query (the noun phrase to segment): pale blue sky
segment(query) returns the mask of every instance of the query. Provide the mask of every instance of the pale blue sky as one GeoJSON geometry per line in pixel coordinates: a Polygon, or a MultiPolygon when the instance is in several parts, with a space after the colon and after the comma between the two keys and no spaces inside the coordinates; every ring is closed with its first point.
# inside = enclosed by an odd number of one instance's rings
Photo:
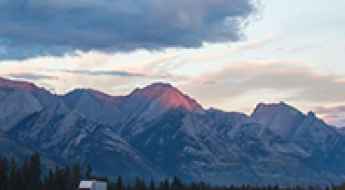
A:
{"type": "Polygon", "coordinates": [[[262,19],[254,24],[250,25],[248,35],[248,39],[259,39],[267,35],[272,35],[272,42],[267,47],[268,51],[259,52],[257,56],[255,51],[252,56],[280,59],[288,59],[301,60],[309,64],[314,64],[324,71],[339,73],[345,73],[345,65],[344,61],[345,49],[345,1],[341,0],[326,1],[324,0],[291,0],[287,1],[279,0],[263,0],[264,8],[262,15],[262,19]]]}

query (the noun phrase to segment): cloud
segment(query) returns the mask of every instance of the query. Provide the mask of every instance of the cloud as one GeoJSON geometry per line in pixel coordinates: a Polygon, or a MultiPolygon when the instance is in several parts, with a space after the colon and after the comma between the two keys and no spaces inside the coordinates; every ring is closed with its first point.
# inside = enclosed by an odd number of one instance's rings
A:
{"type": "Polygon", "coordinates": [[[345,106],[337,106],[335,107],[318,107],[317,106],[316,111],[318,111],[318,113],[322,114],[337,113],[344,113],[345,116],[345,106]]]}
{"type": "Polygon", "coordinates": [[[99,76],[103,75],[119,77],[145,77],[148,75],[138,73],[134,73],[125,71],[119,71],[111,70],[113,71],[105,70],[99,70],[95,71],[91,70],[62,70],[62,72],[65,72],[75,74],[89,75],[94,76],[99,76]]]}
{"type": "Polygon", "coordinates": [[[333,125],[341,127],[345,127],[345,105],[340,105],[342,106],[326,107],[316,107],[315,110],[317,112],[328,122],[333,125]]]}
{"type": "Polygon", "coordinates": [[[93,88],[117,95],[122,94],[126,94],[138,86],[143,86],[153,82],[165,82],[176,83],[179,81],[186,81],[188,77],[170,72],[170,68],[165,65],[171,65],[169,60],[174,59],[174,54],[175,50],[171,50],[155,52],[144,50],[142,51],[136,51],[129,54],[121,53],[110,54],[98,52],[82,52],[75,56],[65,55],[61,57],[47,56],[49,57],[40,57],[23,60],[16,60],[0,61],[0,76],[7,76],[10,74],[42,74],[57,77],[59,80],[47,80],[45,79],[33,81],[39,85],[51,89],[60,94],[65,93],[75,88],[93,88]]]}
{"type": "Polygon", "coordinates": [[[7,54],[0,54],[1,58],[23,58],[41,55],[60,55],[78,50],[87,51],[93,50],[104,51],[126,51],[140,49],[154,49],[158,50],[173,47],[199,47],[206,42],[212,43],[234,41],[240,40],[243,36],[243,27],[247,24],[252,15],[256,13],[257,6],[257,0],[176,0],[172,1],[154,0],[76,0],[72,1],[66,0],[0,0],[0,45],[5,46],[7,54]]]}
{"type": "Polygon", "coordinates": [[[67,73],[75,75],[82,75],[95,77],[99,76],[99,77],[103,76],[104,77],[115,77],[120,78],[135,79],[156,80],[161,81],[166,80],[171,82],[176,81],[186,80],[188,78],[187,77],[176,75],[171,74],[167,72],[160,72],[149,70],[155,68],[145,68],[148,70],[144,73],[138,73],[126,71],[118,70],[59,70],[59,72],[67,73]]]}
{"type": "Polygon", "coordinates": [[[249,94],[252,96],[263,97],[262,91],[266,91],[272,97],[278,94],[284,94],[279,98],[289,101],[308,103],[316,103],[321,104],[345,102],[345,81],[343,76],[329,75],[317,72],[312,67],[304,66],[300,63],[278,62],[266,62],[255,61],[242,63],[233,64],[217,72],[210,73],[200,76],[185,87],[206,100],[211,100],[215,102],[234,99],[239,99],[249,94]]]}
{"type": "Polygon", "coordinates": [[[9,74],[6,76],[14,79],[27,80],[33,81],[44,80],[57,80],[58,78],[58,77],[46,75],[30,73],[17,73],[15,74],[9,74]]]}

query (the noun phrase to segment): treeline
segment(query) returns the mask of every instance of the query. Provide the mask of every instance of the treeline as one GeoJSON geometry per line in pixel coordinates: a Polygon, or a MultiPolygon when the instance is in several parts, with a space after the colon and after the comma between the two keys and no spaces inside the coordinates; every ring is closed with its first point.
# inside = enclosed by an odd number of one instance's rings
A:
{"type": "MultiPolygon", "coordinates": [[[[77,190],[81,179],[95,179],[92,175],[92,171],[90,167],[82,167],[78,164],[61,168],[56,168],[44,173],[41,164],[41,160],[39,154],[35,154],[19,165],[14,159],[0,158],[0,190],[77,190]]],[[[233,186],[212,186],[208,184],[200,182],[201,183],[183,183],[177,176],[171,179],[167,179],[157,183],[153,181],[149,182],[146,182],[140,178],[136,178],[131,184],[124,183],[122,178],[118,177],[115,181],[105,179],[108,183],[108,190],[320,190],[325,188],[315,187],[310,187],[304,188],[300,187],[282,188],[278,186],[272,186],[260,187],[245,185],[239,187],[233,186]]],[[[328,190],[345,190],[345,185],[337,187],[334,186],[326,189],[328,190]]]]}
{"type": "Polygon", "coordinates": [[[30,158],[19,164],[15,159],[0,158],[0,190],[76,190],[78,186],[81,179],[90,178],[91,174],[91,168],[86,166],[84,170],[79,164],[68,166],[64,168],[60,168],[58,167],[53,170],[49,170],[44,173],[43,172],[40,156],[37,154],[33,154],[30,158]]]}
{"type": "Polygon", "coordinates": [[[345,190],[345,185],[337,187],[336,186],[326,187],[313,186],[305,187],[300,186],[290,187],[281,187],[277,185],[273,186],[270,185],[266,186],[253,186],[249,185],[235,186],[213,186],[209,184],[201,182],[197,183],[183,183],[177,176],[172,179],[167,179],[158,183],[157,185],[152,181],[148,183],[145,182],[139,178],[136,179],[135,182],[127,186],[124,185],[120,176],[115,183],[110,182],[110,190],[345,190]]]}

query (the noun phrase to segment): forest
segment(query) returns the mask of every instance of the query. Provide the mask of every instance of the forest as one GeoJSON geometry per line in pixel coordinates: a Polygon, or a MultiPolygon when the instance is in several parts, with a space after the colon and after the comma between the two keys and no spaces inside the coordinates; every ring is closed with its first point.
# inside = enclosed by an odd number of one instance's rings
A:
{"type": "MultiPolygon", "coordinates": [[[[0,190],[77,190],[80,180],[91,179],[100,179],[92,175],[92,168],[88,166],[83,167],[79,164],[75,164],[71,166],[67,166],[62,168],[57,167],[46,172],[43,171],[41,160],[39,154],[34,154],[28,159],[19,164],[15,159],[9,159],[4,157],[0,157],[0,190]]],[[[323,189],[330,190],[345,190],[345,185],[339,186],[332,186],[324,188],[314,186],[304,187],[298,186],[290,187],[268,186],[260,187],[247,185],[237,186],[213,186],[202,182],[194,183],[185,183],[177,177],[156,182],[153,181],[147,182],[138,177],[132,182],[128,184],[124,182],[121,176],[120,176],[113,180],[105,178],[101,179],[108,181],[108,190],[319,190],[323,189]]]]}

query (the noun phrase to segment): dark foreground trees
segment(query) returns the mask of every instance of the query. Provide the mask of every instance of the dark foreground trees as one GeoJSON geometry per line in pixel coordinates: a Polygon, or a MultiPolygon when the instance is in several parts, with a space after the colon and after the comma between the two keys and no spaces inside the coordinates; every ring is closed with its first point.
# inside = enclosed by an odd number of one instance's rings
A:
{"type": "MultiPolygon", "coordinates": [[[[78,164],[62,168],[58,168],[43,171],[40,157],[38,154],[34,154],[28,159],[19,164],[14,159],[0,158],[0,190],[76,190],[81,179],[88,179],[93,178],[91,167],[82,167],[78,164]]],[[[140,178],[136,178],[132,183],[125,183],[121,177],[119,177],[113,181],[108,179],[108,190],[320,190],[326,188],[314,187],[301,187],[281,188],[277,186],[256,187],[254,186],[244,185],[239,187],[231,186],[227,187],[211,186],[205,183],[184,183],[177,177],[157,182],[152,181],[146,182],[140,178]]],[[[327,188],[327,190],[345,190],[345,185],[341,186],[327,188]]]]}
{"type": "Polygon", "coordinates": [[[61,168],[57,168],[43,172],[41,165],[40,155],[34,154],[30,158],[19,164],[16,160],[13,159],[9,160],[5,158],[0,158],[0,190],[75,190],[78,185],[81,178],[85,178],[82,173],[83,172],[79,164],[74,165],[70,167],[61,168]]]}

